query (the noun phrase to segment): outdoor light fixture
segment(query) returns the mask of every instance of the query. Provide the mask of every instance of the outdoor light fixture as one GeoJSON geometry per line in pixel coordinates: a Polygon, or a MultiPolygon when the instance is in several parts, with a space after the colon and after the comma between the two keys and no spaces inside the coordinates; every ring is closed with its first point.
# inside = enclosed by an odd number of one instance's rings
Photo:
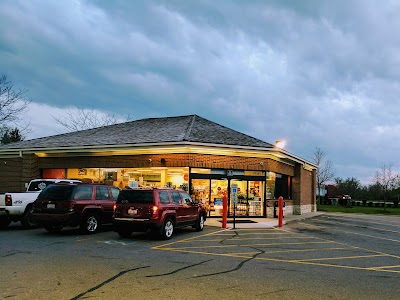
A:
{"type": "Polygon", "coordinates": [[[278,148],[283,149],[285,147],[286,143],[284,140],[276,140],[275,146],[278,148]]]}

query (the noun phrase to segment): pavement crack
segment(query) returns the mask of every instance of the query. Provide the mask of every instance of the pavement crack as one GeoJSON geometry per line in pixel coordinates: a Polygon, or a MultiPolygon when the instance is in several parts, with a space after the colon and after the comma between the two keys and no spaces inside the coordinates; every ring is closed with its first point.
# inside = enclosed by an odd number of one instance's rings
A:
{"type": "Polygon", "coordinates": [[[262,254],[266,252],[265,251],[254,247],[249,247],[259,251],[260,251],[259,253],[252,255],[252,257],[248,259],[242,261],[234,268],[229,270],[218,272],[201,275],[192,277],[192,278],[196,278],[212,276],[216,275],[225,274],[237,271],[241,269],[245,263],[252,260],[257,257],[257,256],[262,254]]]}
{"type": "Polygon", "coordinates": [[[24,254],[31,254],[31,252],[21,251],[17,252],[14,252],[0,256],[4,258],[4,257],[15,256],[13,255],[24,254]]]}
{"type": "Polygon", "coordinates": [[[234,233],[233,235],[223,239],[218,243],[223,244],[227,241],[234,238],[239,236],[238,230],[237,232],[236,230],[232,232],[234,233]]]}
{"type": "Polygon", "coordinates": [[[214,260],[212,259],[204,261],[203,261],[199,263],[190,265],[167,273],[152,275],[148,275],[145,277],[152,278],[150,277],[155,277],[171,275],[183,270],[200,265],[207,262],[214,260]]]}
{"type": "Polygon", "coordinates": [[[141,269],[151,267],[149,266],[142,266],[144,267],[139,267],[126,270],[120,272],[116,275],[106,280],[94,287],[72,298],[69,300],[74,300],[78,299],[87,294],[96,290],[109,283],[113,281],[119,277],[129,272],[141,269]]]}

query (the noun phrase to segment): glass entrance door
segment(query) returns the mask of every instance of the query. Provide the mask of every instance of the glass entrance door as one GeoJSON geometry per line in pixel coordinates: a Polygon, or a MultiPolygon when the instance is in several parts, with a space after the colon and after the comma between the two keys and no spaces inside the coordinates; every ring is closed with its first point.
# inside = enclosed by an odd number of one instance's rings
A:
{"type": "Polygon", "coordinates": [[[209,216],[222,216],[222,205],[223,197],[224,195],[228,195],[228,180],[224,179],[221,180],[213,179],[212,178],[211,183],[210,212],[209,216]]]}

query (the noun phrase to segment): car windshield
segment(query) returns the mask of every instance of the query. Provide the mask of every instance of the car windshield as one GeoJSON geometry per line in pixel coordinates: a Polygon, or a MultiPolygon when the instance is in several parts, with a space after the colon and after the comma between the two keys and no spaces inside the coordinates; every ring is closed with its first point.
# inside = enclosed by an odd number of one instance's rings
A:
{"type": "Polygon", "coordinates": [[[70,198],[75,185],[49,185],[40,193],[37,199],[38,200],[45,200],[58,201],[69,200],[70,198]]]}
{"type": "Polygon", "coordinates": [[[117,201],[119,203],[153,203],[153,191],[149,190],[150,191],[138,190],[122,190],[119,194],[117,201]]]}

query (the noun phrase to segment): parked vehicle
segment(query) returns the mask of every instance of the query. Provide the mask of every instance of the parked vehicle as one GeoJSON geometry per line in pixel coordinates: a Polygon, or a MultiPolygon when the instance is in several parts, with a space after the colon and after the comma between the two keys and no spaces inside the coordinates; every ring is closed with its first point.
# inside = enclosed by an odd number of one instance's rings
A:
{"type": "Polygon", "coordinates": [[[206,220],[206,209],[196,201],[193,201],[187,193],[183,191],[165,188],[155,188],[153,189],[126,189],[121,191],[118,197],[114,213],[114,218],[115,229],[121,237],[129,237],[134,231],[150,231],[158,233],[163,239],[170,239],[174,232],[175,228],[186,226],[192,226],[198,231],[203,230],[205,220],[206,220]]]}
{"type": "Polygon", "coordinates": [[[113,207],[121,189],[115,187],[99,184],[82,184],[69,185],[63,184],[52,184],[45,188],[39,195],[33,206],[32,219],[36,222],[42,225],[49,232],[57,232],[66,226],[74,227],[79,226],[83,233],[94,233],[98,231],[103,223],[112,223],[113,207]]]}
{"type": "Polygon", "coordinates": [[[8,193],[0,194],[0,227],[6,227],[12,222],[16,222],[21,221],[23,228],[30,228],[36,225],[31,218],[32,205],[41,191],[45,188],[50,184],[57,183],[80,183],[80,180],[60,179],[35,179],[30,181],[27,187],[26,192],[14,193],[8,193]]]}

